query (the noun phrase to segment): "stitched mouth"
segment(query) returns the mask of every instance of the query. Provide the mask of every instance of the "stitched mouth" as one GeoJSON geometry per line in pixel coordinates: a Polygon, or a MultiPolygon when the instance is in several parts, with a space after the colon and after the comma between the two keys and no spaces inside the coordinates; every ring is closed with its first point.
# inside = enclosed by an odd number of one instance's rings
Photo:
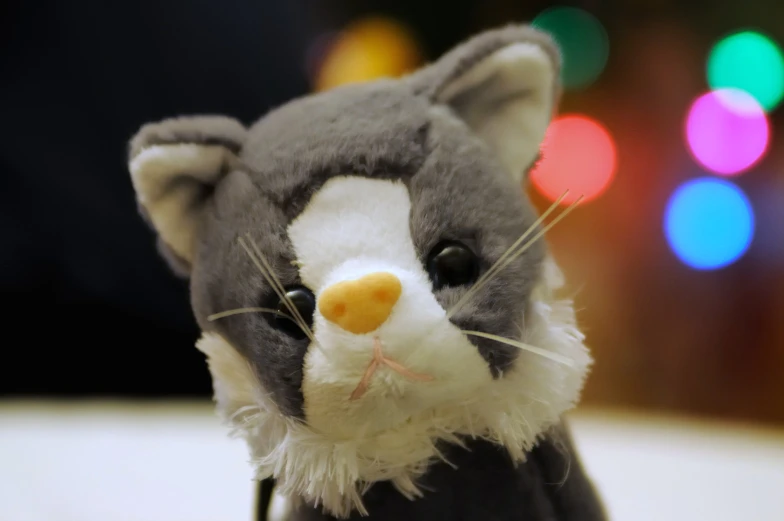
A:
{"type": "Polygon", "coordinates": [[[433,376],[412,371],[393,359],[386,357],[383,353],[383,346],[379,337],[374,337],[373,342],[373,356],[363,376],[350,396],[350,400],[359,400],[367,391],[371,381],[376,372],[382,367],[386,367],[412,381],[426,382],[434,380],[433,376]]]}

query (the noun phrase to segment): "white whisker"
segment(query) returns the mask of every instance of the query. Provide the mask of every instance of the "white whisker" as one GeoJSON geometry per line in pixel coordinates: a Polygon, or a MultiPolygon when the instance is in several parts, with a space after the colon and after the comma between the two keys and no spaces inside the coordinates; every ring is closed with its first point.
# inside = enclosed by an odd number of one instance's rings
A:
{"type": "Polygon", "coordinates": [[[276,314],[293,320],[290,316],[275,309],[259,307],[250,307],[246,308],[239,308],[212,314],[207,317],[209,321],[212,321],[238,314],[251,313],[259,312],[276,314]]]}
{"type": "Polygon", "coordinates": [[[536,242],[539,238],[543,236],[559,222],[575,209],[578,204],[580,203],[584,196],[581,196],[576,200],[536,235],[512,255],[504,261],[504,263],[496,270],[499,271],[511,263],[520,255],[536,242]]]}
{"type": "Polygon", "coordinates": [[[574,361],[562,355],[555,353],[518,341],[487,333],[475,331],[467,331],[463,330],[462,333],[469,335],[486,338],[519,348],[526,351],[545,357],[549,359],[569,366],[574,367],[574,361]]]}
{"type": "Polygon", "coordinates": [[[268,273],[262,263],[263,255],[257,258],[241,237],[238,240],[238,241],[278,296],[291,313],[297,324],[310,339],[311,341],[315,342],[315,338],[310,330],[301,318],[294,305],[286,295],[281,286],[279,287],[273,273],[268,273]]]}
{"type": "MultiPolygon", "coordinates": [[[[584,196],[581,196],[568,207],[557,217],[532,238],[515,251],[507,250],[507,253],[492,266],[484,276],[479,279],[447,313],[447,318],[451,318],[454,314],[461,307],[499,272],[507,266],[533,245],[542,236],[559,222],[577,206],[584,196]]],[[[568,193],[567,191],[559,198],[521,238],[523,238],[539,224],[557,205],[568,193]]],[[[511,247],[513,248],[522,240],[520,239],[511,247]]]]}
{"type": "Polygon", "coordinates": [[[272,280],[272,284],[276,286],[279,291],[278,295],[283,295],[283,301],[284,301],[294,317],[300,325],[306,332],[310,332],[310,329],[297,308],[291,300],[286,294],[286,290],[283,286],[269,262],[253,240],[249,233],[247,233],[248,240],[256,253],[257,258],[260,260],[272,280]]]}
{"type": "Polygon", "coordinates": [[[447,313],[447,318],[451,317],[453,313],[472,297],[480,287],[484,285],[485,281],[494,275],[499,265],[535,230],[558,205],[564,197],[568,194],[568,189],[525,231],[473,285],[458,301],[447,313]]]}
{"type": "Polygon", "coordinates": [[[251,237],[247,234],[249,240],[258,257],[264,265],[267,271],[276,283],[279,289],[284,296],[290,310],[310,339],[315,342],[314,336],[300,312],[287,296],[284,288],[282,284],[275,274],[273,269],[251,237]]]}
{"type": "Polygon", "coordinates": [[[513,244],[496,262],[488,271],[485,275],[485,277],[491,276],[494,272],[498,270],[502,262],[506,260],[527,237],[559,206],[561,202],[568,194],[570,190],[566,190],[563,194],[550,205],[542,214],[513,244]]]}

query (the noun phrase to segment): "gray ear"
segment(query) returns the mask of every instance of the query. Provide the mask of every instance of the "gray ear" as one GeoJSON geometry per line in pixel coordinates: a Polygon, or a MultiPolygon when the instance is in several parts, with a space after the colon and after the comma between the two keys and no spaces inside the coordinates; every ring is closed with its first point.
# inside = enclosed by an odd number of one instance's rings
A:
{"type": "Polygon", "coordinates": [[[130,143],[129,169],[141,213],[157,232],[162,252],[174,269],[181,274],[188,272],[193,258],[193,248],[204,207],[217,182],[239,163],[237,155],[245,140],[246,128],[237,121],[223,116],[196,116],[171,119],[143,126],[130,143]]]}
{"type": "Polygon", "coordinates": [[[510,26],[481,33],[457,46],[434,63],[413,74],[410,78],[417,92],[430,98],[433,102],[448,105],[493,150],[515,178],[519,179],[538,157],[540,146],[557,105],[561,89],[559,81],[561,62],[559,51],[554,42],[548,35],[528,26],[510,26]]]}

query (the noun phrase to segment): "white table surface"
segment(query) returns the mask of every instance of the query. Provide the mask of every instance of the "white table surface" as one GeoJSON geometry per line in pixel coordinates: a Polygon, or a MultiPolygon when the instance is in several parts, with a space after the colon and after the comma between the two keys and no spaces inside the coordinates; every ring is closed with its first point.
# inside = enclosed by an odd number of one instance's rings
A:
{"type": "MultiPolygon", "coordinates": [[[[0,521],[250,521],[254,490],[244,445],[228,438],[208,403],[190,404],[66,403],[0,402],[0,521]]],[[[735,426],[586,410],[572,416],[572,428],[585,465],[601,492],[614,521],[784,521],[784,432],[756,430],[735,426]]]]}

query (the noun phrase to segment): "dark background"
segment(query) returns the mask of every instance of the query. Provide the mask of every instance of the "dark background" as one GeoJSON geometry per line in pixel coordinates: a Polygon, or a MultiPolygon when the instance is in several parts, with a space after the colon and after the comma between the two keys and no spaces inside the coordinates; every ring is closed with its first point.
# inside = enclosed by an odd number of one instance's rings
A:
{"type": "Polygon", "coordinates": [[[424,27],[440,25],[424,43],[437,50],[446,49],[468,29],[467,2],[355,2],[353,6],[343,2],[163,0],[51,2],[10,2],[2,7],[2,86],[0,92],[0,292],[6,336],[0,368],[0,394],[11,395],[100,396],[210,395],[210,380],[201,354],[192,348],[198,332],[189,310],[187,282],[176,279],[156,254],[153,234],[139,218],[126,165],[126,142],[143,123],[181,114],[222,113],[250,123],[276,105],[311,91],[305,61],[307,46],[322,31],[336,28],[366,7],[406,14],[424,27]]]}
{"type": "MultiPolygon", "coordinates": [[[[34,397],[209,397],[212,387],[203,356],[193,346],[199,332],[190,313],[186,282],[175,277],[158,255],[153,234],[138,215],[126,163],[126,143],[141,124],[181,114],[223,113],[249,124],[275,105],[313,90],[311,44],[326,32],[336,31],[358,17],[379,13],[405,22],[413,30],[424,60],[431,60],[474,32],[510,22],[530,20],[552,2],[488,1],[337,1],[163,0],[53,2],[4,2],[0,12],[0,293],[4,334],[0,347],[0,395],[34,397]]],[[[691,100],[704,89],[704,57],[713,42],[728,31],[753,26],[784,40],[784,3],[769,0],[727,2],[650,0],[602,2],[564,2],[588,10],[602,20],[611,41],[611,57],[600,80],[589,89],[564,96],[564,110],[584,112],[601,119],[614,134],[620,152],[618,180],[602,198],[576,213],[551,233],[552,245],[570,279],[579,287],[578,305],[597,363],[586,392],[586,402],[784,423],[784,160],[777,131],[782,111],[769,114],[774,136],[770,151],[755,173],[738,181],[759,203],[759,232],[751,252],[731,268],[700,274],[676,262],[661,235],[661,207],[681,177],[699,173],[682,147],[682,116],[691,100]]]]}

